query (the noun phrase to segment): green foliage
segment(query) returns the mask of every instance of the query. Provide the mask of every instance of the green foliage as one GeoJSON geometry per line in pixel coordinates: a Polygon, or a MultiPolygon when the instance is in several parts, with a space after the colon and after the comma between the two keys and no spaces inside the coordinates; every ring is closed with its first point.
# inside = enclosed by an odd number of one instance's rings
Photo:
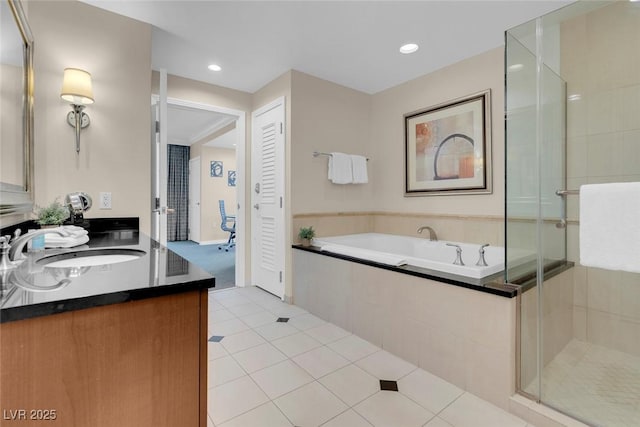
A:
{"type": "Polygon", "coordinates": [[[315,236],[315,230],[311,227],[301,227],[299,231],[298,236],[299,238],[304,239],[313,239],[315,236]]]}
{"type": "Polygon", "coordinates": [[[70,215],[68,207],[64,206],[57,199],[52,203],[45,207],[38,207],[36,213],[38,217],[37,223],[41,225],[61,225],[70,215]]]}

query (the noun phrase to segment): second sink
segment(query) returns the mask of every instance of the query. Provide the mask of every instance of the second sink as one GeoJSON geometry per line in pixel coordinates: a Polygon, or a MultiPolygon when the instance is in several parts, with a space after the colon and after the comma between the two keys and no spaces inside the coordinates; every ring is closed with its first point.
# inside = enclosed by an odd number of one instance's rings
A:
{"type": "Polygon", "coordinates": [[[145,255],[146,251],[131,249],[126,249],[111,248],[107,249],[85,250],[80,251],[68,252],[54,255],[46,256],[36,261],[36,264],[43,265],[47,267],[58,268],[83,267],[119,263],[133,260],[145,255]]]}

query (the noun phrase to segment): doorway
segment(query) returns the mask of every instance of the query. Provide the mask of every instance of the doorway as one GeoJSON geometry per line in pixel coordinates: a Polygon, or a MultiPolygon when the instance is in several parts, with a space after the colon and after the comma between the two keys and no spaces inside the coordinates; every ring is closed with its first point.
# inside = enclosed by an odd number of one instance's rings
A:
{"type": "MultiPolygon", "coordinates": [[[[234,178],[233,195],[230,207],[236,215],[236,228],[238,235],[244,236],[244,217],[242,209],[237,208],[244,206],[244,200],[245,116],[245,112],[216,106],[171,98],[167,98],[166,107],[166,126],[158,126],[160,132],[164,129],[167,144],[190,146],[190,157],[188,163],[190,180],[189,191],[189,227],[188,240],[176,242],[167,242],[167,247],[219,278],[223,275],[233,279],[226,285],[245,286],[244,270],[246,255],[242,239],[237,240],[234,252],[228,253],[217,248],[222,239],[211,239],[207,233],[220,228],[220,218],[218,208],[218,196],[207,191],[207,185],[214,180],[224,180],[226,186],[229,171],[228,167],[232,165],[234,178]],[[207,143],[226,133],[228,127],[236,130],[231,137],[233,146],[232,161],[227,162],[227,167],[223,166],[224,177],[212,177],[210,173],[210,162],[205,154],[208,149],[207,143]],[[225,257],[224,263],[220,260],[225,257]]],[[[160,185],[169,186],[167,175],[159,179],[160,185]]],[[[168,217],[172,213],[173,206],[167,206],[168,217]]],[[[159,98],[154,96],[154,103],[160,103],[159,98]]],[[[223,283],[217,279],[217,287],[223,283]]]]}

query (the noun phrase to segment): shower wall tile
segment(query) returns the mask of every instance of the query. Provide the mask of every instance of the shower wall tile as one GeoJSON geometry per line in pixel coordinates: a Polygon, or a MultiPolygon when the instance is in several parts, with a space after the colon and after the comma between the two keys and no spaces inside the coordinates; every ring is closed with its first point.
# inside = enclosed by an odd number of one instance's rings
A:
{"type": "Polygon", "coordinates": [[[586,177],[587,175],[587,139],[585,135],[568,138],[567,142],[567,178],[586,177]]]}
{"type": "Polygon", "coordinates": [[[583,341],[587,341],[587,310],[585,307],[575,306],[573,308],[573,329],[574,337],[579,340],[583,341]]]}
{"type": "Polygon", "coordinates": [[[620,312],[621,315],[636,320],[640,321],[640,273],[621,272],[620,275],[621,299],[620,312]]]}
{"type": "Polygon", "coordinates": [[[574,297],[573,301],[573,305],[585,308],[587,305],[587,268],[580,265],[576,264],[574,268],[574,291],[573,293],[574,297]]]}

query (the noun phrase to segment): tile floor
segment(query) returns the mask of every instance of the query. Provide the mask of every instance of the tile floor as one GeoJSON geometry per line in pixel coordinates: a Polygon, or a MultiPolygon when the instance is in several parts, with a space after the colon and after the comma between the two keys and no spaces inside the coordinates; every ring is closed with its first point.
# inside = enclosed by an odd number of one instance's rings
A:
{"type": "Polygon", "coordinates": [[[314,426],[335,427],[410,427],[532,427],[522,420],[330,323],[326,322],[294,305],[288,305],[257,287],[216,290],[210,294],[209,319],[209,335],[219,342],[209,342],[208,399],[209,427],[310,427],[314,426]],[[382,391],[380,380],[386,380],[397,386],[398,391],[382,391]]]}
{"type": "MultiPolygon", "coordinates": [[[[574,339],[543,369],[543,400],[555,407],[568,413],[577,415],[595,424],[610,427],[630,427],[640,425],[640,357],[597,345],[574,339]]],[[[530,393],[534,393],[538,384],[533,383],[527,389],[530,393]]]]}

